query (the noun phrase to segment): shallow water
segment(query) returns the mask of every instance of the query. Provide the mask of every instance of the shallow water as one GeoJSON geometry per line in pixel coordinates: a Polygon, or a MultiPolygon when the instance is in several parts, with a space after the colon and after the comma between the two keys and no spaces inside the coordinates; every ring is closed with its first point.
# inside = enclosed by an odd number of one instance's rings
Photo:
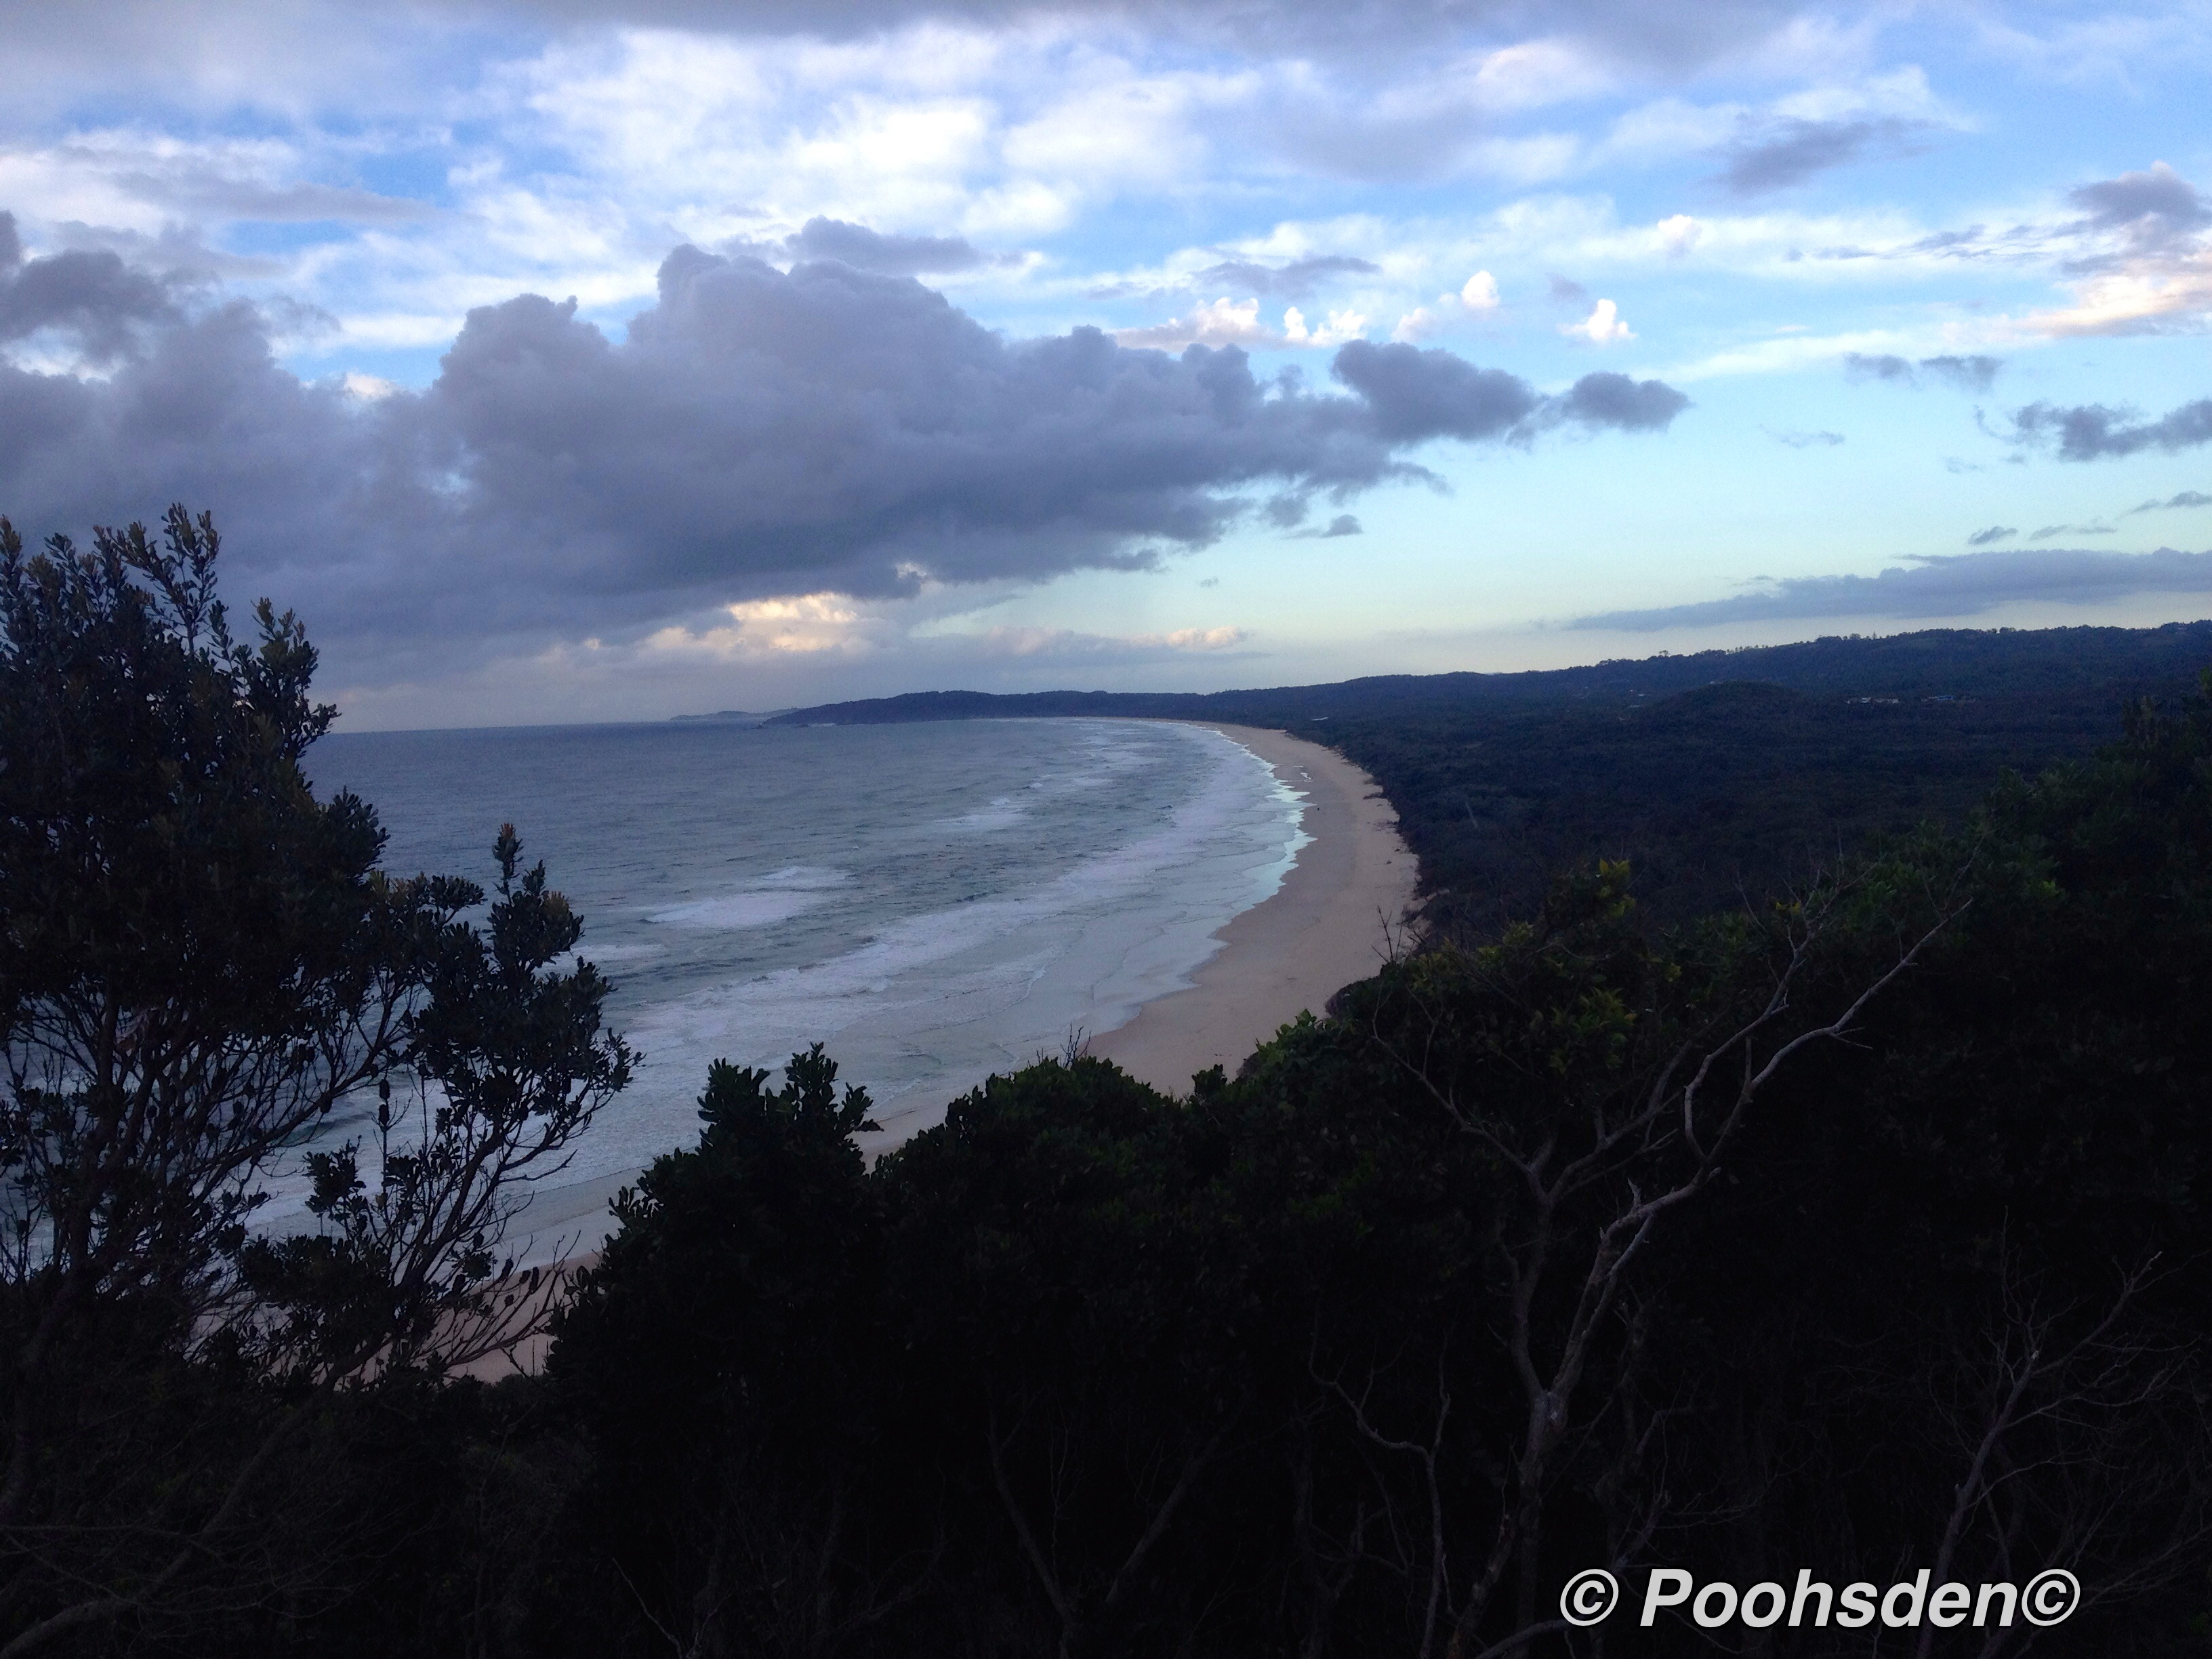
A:
{"type": "Polygon", "coordinates": [[[1023,720],[803,729],[693,724],[332,735],[307,760],[319,794],[349,787],[376,805],[390,835],[385,867],[490,878],[492,836],[508,820],[585,920],[582,954],[616,981],[609,1018],[644,1055],[633,1085],[593,1125],[565,1180],[584,1184],[634,1170],[696,1134],[695,1100],[713,1058],[777,1067],[794,1051],[818,1040],[872,1096],[889,1141],[939,1121],[945,1105],[987,1075],[1062,1049],[1075,1031],[1111,1030],[1146,1000],[1181,988],[1217,948],[1216,929],[1274,890],[1302,845],[1301,804],[1250,751],[1206,728],[1140,720],[1023,720]]]}

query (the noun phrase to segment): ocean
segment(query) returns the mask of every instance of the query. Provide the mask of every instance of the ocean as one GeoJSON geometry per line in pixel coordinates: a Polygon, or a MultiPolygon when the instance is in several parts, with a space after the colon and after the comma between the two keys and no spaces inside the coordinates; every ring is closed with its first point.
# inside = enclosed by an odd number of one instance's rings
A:
{"type": "Polygon", "coordinates": [[[707,722],[331,735],[307,757],[318,795],[349,788],[375,806],[388,833],[386,870],[459,874],[490,885],[492,838],[507,820],[584,920],[580,952],[615,982],[607,1015],[642,1054],[633,1083],[594,1122],[559,1186],[533,1205],[533,1227],[589,1220],[617,1183],[659,1154],[696,1137],[696,1101],[713,1059],[775,1068],[816,1041],[872,1096],[886,1146],[940,1121],[946,1104],[984,1079],[1123,1023],[1145,1002],[1179,988],[1217,949],[1216,929],[1274,891],[1304,843],[1302,800],[1249,751],[1213,730],[1164,722],[1056,719],[826,727],[757,727],[707,722]]]}

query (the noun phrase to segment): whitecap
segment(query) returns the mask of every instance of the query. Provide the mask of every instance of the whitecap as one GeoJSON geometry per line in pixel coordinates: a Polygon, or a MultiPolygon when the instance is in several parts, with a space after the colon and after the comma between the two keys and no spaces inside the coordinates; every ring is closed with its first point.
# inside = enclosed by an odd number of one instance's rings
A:
{"type": "Polygon", "coordinates": [[[850,872],[839,868],[803,865],[793,865],[779,869],[749,884],[750,887],[759,889],[819,891],[830,890],[848,884],[852,879],[850,872]]]}
{"type": "Polygon", "coordinates": [[[1030,815],[1028,810],[1016,805],[1006,797],[992,801],[988,806],[952,817],[936,820],[927,827],[933,831],[955,834],[987,834],[1010,829],[1028,820],[1030,815]]]}

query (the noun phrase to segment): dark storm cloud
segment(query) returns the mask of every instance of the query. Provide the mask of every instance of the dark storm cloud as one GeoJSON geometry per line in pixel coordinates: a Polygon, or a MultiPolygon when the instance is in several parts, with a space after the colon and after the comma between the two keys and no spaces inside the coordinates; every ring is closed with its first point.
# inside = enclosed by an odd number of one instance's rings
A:
{"type": "Polygon", "coordinates": [[[1847,374],[1855,379],[1868,379],[1917,387],[1927,379],[1938,380],[1966,392],[1986,392],[2003,366],[2003,359],[1988,356],[1938,356],[1920,359],[1917,363],[1899,356],[1849,353],[1843,359],[1847,374]]]}
{"type": "Polygon", "coordinates": [[[179,317],[167,283],[129,266],[115,252],[70,251],[25,261],[14,215],[0,211],[0,342],[14,341],[51,329],[70,338],[89,362],[101,367],[118,360],[147,325],[175,321],[179,317]]]}
{"type": "Polygon", "coordinates": [[[987,257],[963,238],[884,234],[861,225],[817,216],[784,242],[789,254],[801,260],[836,260],[858,270],[898,276],[955,273],[975,269],[987,263],[987,257]]]}
{"type": "Polygon", "coordinates": [[[1997,526],[1992,526],[1970,535],[1966,539],[1967,545],[1977,548],[1986,547],[2014,537],[2018,533],[2015,527],[1997,526]]]}
{"type": "Polygon", "coordinates": [[[1350,256],[1328,255],[1300,259],[1281,267],[1270,267],[1247,261],[1226,261],[1200,271],[1192,281],[1198,286],[1231,287],[1241,294],[1305,299],[1322,283],[1334,277],[1378,273],[1380,267],[1370,261],[1350,256]]]}
{"type": "Polygon", "coordinates": [[[1904,149],[1908,137],[1923,125],[1890,118],[1824,121],[1786,118],[1761,124],[1721,154],[1725,163],[1715,180],[1733,194],[1746,197],[1765,194],[1798,185],[1820,173],[1857,161],[1872,152],[1895,154],[1904,149]]]}
{"type": "Polygon", "coordinates": [[[1344,514],[1334,516],[1325,528],[1304,529],[1292,532],[1290,539],[1334,539],[1361,535],[1364,530],[1356,515],[1344,514]]]}
{"type": "Polygon", "coordinates": [[[2015,410],[2012,416],[2014,440],[2026,445],[2053,449],[2063,460],[2082,461],[2123,457],[2154,448],[2170,453],[2212,442],[2212,398],[2179,406],[2154,422],[2139,420],[2130,410],[2096,404],[2066,407],[2040,402],[2015,410]]]}
{"type": "Polygon", "coordinates": [[[921,580],[1036,580],[1078,568],[1133,568],[1218,539],[1267,496],[1346,495],[1389,481],[1427,477],[1405,453],[1434,439],[1522,443],[1560,425],[1633,431],[1662,428],[1687,401],[1664,384],[1595,374],[1558,397],[1440,350],[1352,343],[1334,361],[1347,396],[1255,376],[1243,351],[1193,347],[1179,356],[1121,347],[1097,329],[1009,342],[917,283],[824,261],[792,270],[684,247],[663,264],[658,300],[613,341],[565,305],[529,295],[472,312],[428,388],[364,403],[329,383],[303,384],[274,362],[261,314],[235,303],[168,323],[102,382],[0,367],[0,429],[25,438],[0,450],[0,504],[27,532],[155,514],[171,499],[211,507],[229,534],[240,583],[300,606],[343,661],[448,663],[485,639],[544,640],[642,627],[733,600],[829,589],[869,596],[912,592],[921,580]]]}
{"type": "Polygon", "coordinates": [[[1870,577],[1850,575],[1791,579],[1729,599],[1652,610],[1607,613],[1578,617],[1571,627],[1638,631],[1800,619],[1868,617],[1907,619],[1973,615],[2018,599],[2097,604],[2144,592],[2212,592],[2212,552],[2184,552],[2166,549],[2143,555],[2055,550],[2006,550],[1920,559],[1870,577]]]}

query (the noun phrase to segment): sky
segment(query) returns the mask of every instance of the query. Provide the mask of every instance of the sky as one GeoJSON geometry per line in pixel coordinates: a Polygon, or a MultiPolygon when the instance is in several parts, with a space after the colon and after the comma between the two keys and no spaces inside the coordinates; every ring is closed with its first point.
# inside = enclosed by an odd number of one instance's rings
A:
{"type": "Polygon", "coordinates": [[[417,5],[0,2],[10,94],[0,125],[0,509],[28,539],[157,517],[173,500],[215,514],[233,602],[265,593],[306,621],[347,729],[639,719],[949,688],[1226,689],[1403,672],[1498,671],[1912,627],[2149,624],[2212,615],[2212,5],[1849,4],[1251,0],[1050,6],[1003,0],[427,0],[417,5]]]}

